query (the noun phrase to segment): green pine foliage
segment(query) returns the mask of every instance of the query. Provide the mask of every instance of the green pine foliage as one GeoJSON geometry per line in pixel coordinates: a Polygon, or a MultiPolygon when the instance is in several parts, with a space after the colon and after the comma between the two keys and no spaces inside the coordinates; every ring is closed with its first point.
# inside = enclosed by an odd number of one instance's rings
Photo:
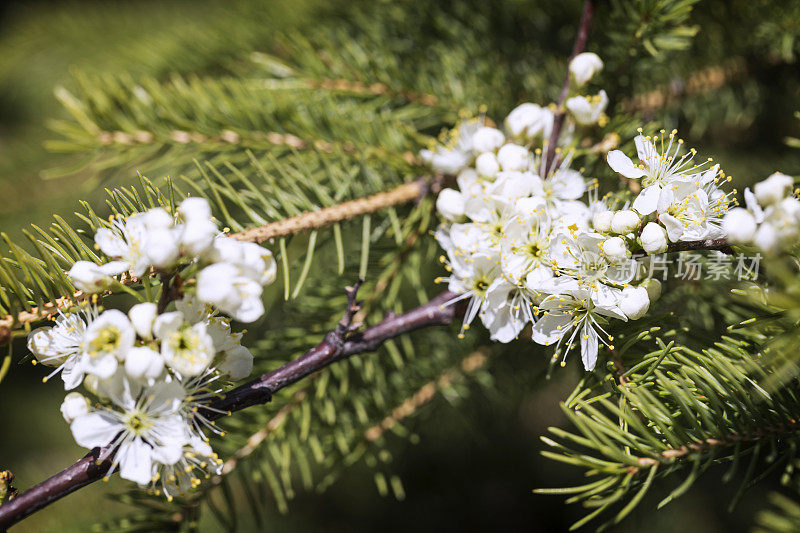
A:
{"type": "MultiPolygon", "coordinates": [[[[105,204],[84,202],[80,213],[26,231],[26,243],[5,237],[0,264],[0,315],[11,315],[73,295],[74,288],[62,271],[77,259],[101,260],[88,237],[113,214],[127,215],[158,204],[171,210],[187,194],[209,198],[217,218],[233,233],[387,190],[425,174],[415,154],[465,114],[501,117],[522,100],[545,103],[557,97],[581,7],[581,2],[406,2],[303,3],[316,18],[313,26],[284,5],[282,18],[265,17],[256,2],[209,3],[209,14],[148,43],[130,37],[119,46],[142,63],[110,74],[83,64],[55,94],[67,113],[51,123],[50,150],[67,156],[67,163],[48,171],[49,178],[79,174],[88,188],[108,186],[105,204]]],[[[670,280],[650,317],[614,330],[616,348],[594,372],[585,376],[561,405],[570,426],[552,428],[543,439],[548,457],[584,471],[589,481],[581,486],[543,490],[587,507],[588,513],[574,526],[618,523],[636,508],[655,484],[671,487],[659,508],[685,493],[708,468],[726,465],[722,480],[740,483],[733,506],[747,488],[775,472],[791,484],[798,438],[797,352],[800,284],[791,264],[767,271],[768,293],[751,284],[670,280]]],[[[468,366],[463,361],[489,341],[484,333],[472,332],[459,341],[453,328],[422,331],[386,344],[377,352],[339,363],[280,393],[265,407],[246,410],[219,423],[228,434],[215,442],[227,469],[188,496],[170,503],[137,489],[115,496],[133,508],[129,515],[102,526],[103,530],[131,531],[263,528],[272,512],[286,512],[299,491],[324,490],[352,465],[372,469],[378,491],[403,499],[403,484],[392,470],[392,441],[417,439],[411,421],[431,401],[450,400],[492,388],[491,365],[468,366]]],[[[590,45],[607,63],[599,82],[611,95],[608,124],[587,133],[577,157],[588,175],[601,179],[601,189],[622,196],[626,186],[610,173],[596,144],[614,131],[628,151],[637,127],[686,125],[686,134],[736,142],[750,138],[745,129],[760,122],[767,106],[786,109],[757,75],[761,53],[784,85],[793,79],[782,68],[797,62],[797,17],[785,16],[778,3],[681,0],[615,0],[598,4],[590,45]],[[713,90],[681,88],[694,71],[733,64],[713,90]],[[657,89],[669,95],[661,111],[627,109],[624,103],[657,89]]],[[[277,255],[279,282],[266,289],[267,315],[249,329],[245,341],[256,357],[254,373],[266,372],[302,354],[320,340],[339,318],[344,304],[343,286],[364,275],[365,322],[374,324],[387,312],[401,313],[434,297],[440,251],[430,234],[438,224],[430,197],[303,234],[285,236],[266,244],[277,255]]],[[[758,519],[759,531],[793,531],[800,511],[795,497],[774,493],[758,519]]],[[[90,15],[124,28],[139,18],[137,10],[107,11],[103,7],[90,15]]],[[[479,353],[531,352],[531,368],[545,364],[541,353],[523,340],[479,353]]],[[[65,34],[82,30],[74,15],[60,12],[65,34]]],[[[0,58],[0,75],[18,70],[20,58],[0,58]]],[[[152,24],[168,24],[175,12],[158,7],[152,24]]],[[[9,348],[0,377],[22,356],[9,348]]],[[[787,136],[784,116],[770,135],[787,136]]],[[[87,54],[98,53],[98,43],[87,41],[87,54]]],[[[181,16],[193,10],[179,2],[181,16]]],[[[20,323],[13,335],[27,333],[20,323]]]]}

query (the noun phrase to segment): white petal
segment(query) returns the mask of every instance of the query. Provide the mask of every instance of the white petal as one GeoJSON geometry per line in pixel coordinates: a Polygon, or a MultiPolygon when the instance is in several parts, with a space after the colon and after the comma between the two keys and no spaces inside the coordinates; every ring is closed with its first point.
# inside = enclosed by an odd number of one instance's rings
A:
{"type": "Polygon", "coordinates": [[[585,324],[581,333],[581,356],[585,370],[590,371],[594,369],[597,360],[598,346],[598,335],[592,328],[585,324]]]}
{"type": "Polygon", "coordinates": [[[607,161],[613,170],[630,179],[635,179],[639,178],[645,174],[643,170],[636,167],[630,158],[620,150],[614,150],[608,153],[607,161]]]}
{"type": "Polygon", "coordinates": [[[101,412],[93,412],[77,417],[70,426],[73,436],[78,444],[86,448],[93,448],[97,446],[103,446],[109,443],[124,426],[117,420],[101,412]]]}
{"type": "Polygon", "coordinates": [[[548,345],[553,343],[563,336],[572,320],[569,315],[557,313],[547,313],[532,326],[532,340],[539,344],[548,345]]]}
{"type": "Polygon", "coordinates": [[[642,215],[647,215],[656,211],[661,193],[661,188],[657,185],[651,185],[651,186],[644,188],[633,202],[633,208],[642,215]]]}
{"type": "Polygon", "coordinates": [[[120,476],[124,479],[136,482],[140,485],[146,485],[152,480],[153,472],[153,464],[151,455],[152,449],[149,445],[143,442],[140,438],[137,438],[125,445],[121,446],[117,453],[120,461],[120,476]]]}

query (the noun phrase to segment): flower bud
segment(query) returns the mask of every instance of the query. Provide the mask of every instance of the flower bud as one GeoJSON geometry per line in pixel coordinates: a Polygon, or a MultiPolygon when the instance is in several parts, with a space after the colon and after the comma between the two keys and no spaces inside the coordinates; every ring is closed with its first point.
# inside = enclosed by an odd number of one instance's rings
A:
{"type": "Polygon", "coordinates": [[[499,149],[497,156],[498,161],[502,169],[507,171],[512,170],[527,170],[529,165],[529,151],[524,147],[514,144],[507,144],[499,149]]]}
{"type": "Polygon", "coordinates": [[[570,63],[569,70],[574,80],[578,86],[582,86],[591,79],[594,75],[602,70],[603,66],[603,62],[597,54],[589,52],[584,52],[574,57],[570,63]]]}
{"type": "Polygon", "coordinates": [[[63,401],[60,408],[62,415],[67,423],[71,424],[74,419],[89,412],[90,401],[81,394],[76,392],[71,392],[66,395],[63,401]]]}
{"type": "Polygon", "coordinates": [[[626,234],[634,231],[638,228],[641,221],[638,215],[633,210],[621,210],[614,213],[611,224],[611,230],[615,233],[622,234],[626,234]]]}
{"type": "Polygon", "coordinates": [[[133,305],[128,312],[128,316],[135,331],[143,339],[148,340],[152,338],[152,334],[153,324],[157,315],[157,307],[155,303],[146,302],[133,305]]]}
{"type": "Polygon", "coordinates": [[[639,241],[643,249],[649,254],[659,254],[665,252],[668,246],[667,233],[665,229],[660,225],[654,222],[648,222],[645,226],[639,238],[639,241]]]}
{"type": "Polygon", "coordinates": [[[735,244],[747,244],[752,242],[755,236],[757,228],[756,222],[754,216],[744,208],[738,207],[730,210],[725,216],[723,220],[722,227],[729,241],[735,244]]]}
{"type": "Polygon", "coordinates": [[[604,253],[612,263],[618,264],[623,262],[630,257],[630,253],[624,241],[621,237],[611,237],[602,242],[601,248],[604,253]]]}
{"type": "Polygon", "coordinates": [[[655,278],[648,278],[641,283],[639,287],[644,287],[647,291],[648,296],[650,301],[653,302],[657,300],[660,296],[662,292],[662,285],[661,281],[655,278]]]}
{"type": "Polygon", "coordinates": [[[480,127],[472,137],[473,147],[474,152],[493,152],[502,146],[505,141],[505,137],[503,133],[495,128],[485,127],[480,127]]]}
{"type": "Polygon", "coordinates": [[[609,232],[611,229],[612,220],[614,215],[614,211],[602,211],[602,212],[595,214],[592,221],[594,229],[599,232],[609,232]]]}
{"type": "Polygon", "coordinates": [[[780,173],[774,173],[766,179],[761,182],[755,184],[753,188],[756,197],[759,203],[763,206],[767,206],[778,202],[787,196],[793,185],[793,180],[790,176],[780,173]]]}
{"type": "Polygon", "coordinates": [[[451,221],[455,221],[464,216],[464,198],[459,192],[445,187],[439,194],[436,201],[436,205],[437,209],[444,219],[451,221]]]}
{"type": "Polygon", "coordinates": [[[478,175],[486,177],[494,177],[500,170],[500,165],[497,158],[493,152],[486,152],[481,154],[476,158],[475,167],[478,175]]]}
{"type": "Polygon", "coordinates": [[[636,320],[642,317],[648,311],[650,302],[647,289],[643,287],[637,287],[629,286],[622,290],[622,297],[619,304],[620,310],[631,320],[636,320]]]}

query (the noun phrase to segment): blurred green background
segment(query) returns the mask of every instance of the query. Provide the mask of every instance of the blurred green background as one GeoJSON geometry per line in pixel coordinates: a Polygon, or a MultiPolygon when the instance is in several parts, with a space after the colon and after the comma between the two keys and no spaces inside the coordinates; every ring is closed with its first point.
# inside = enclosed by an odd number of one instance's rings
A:
{"type": "MultiPolygon", "coordinates": [[[[313,0],[273,0],[261,3],[208,0],[107,2],[78,0],[66,2],[33,2],[4,4],[0,29],[0,230],[16,236],[25,223],[44,223],[52,213],[71,213],[78,199],[100,198],[102,187],[79,172],[65,178],[47,179],[43,172],[64,163],[63,157],[45,150],[44,141],[55,136],[47,129],[50,120],[67,116],[53,95],[55,86],[72,87],[71,70],[165,77],[170,73],[211,73],[226,68],[241,51],[267,48],[271,31],[294,25],[313,25],[329,6],[313,0]]],[[[557,405],[578,379],[574,365],[547,382],[542,375],[516,374],[513,356],[492,363],[499,380],[491,391],[480,389],[462,404],[434,403],[414,426],[420,438],[394,445],[395,466],[405,484],[406,500],[379,497],[367,469],[351,469],[324,494],[300,494],[291,504],[288,516],[273,512],[269,531],[466,531],[489,530],[563,531],[583,513],[557,498],[533,495],[532,488],[577,483],[577,472],[541,458],[539,437],[548,426],[565,423],[557,405]]],[[[723,87],[661,112],[666,122],[692,125],[682,131],[701,154],[712,153],[741,187],[778,169],[798,174],[798,152],[786,146],[785,137],[799,135],[793,113],[800,108],[800,77],[796,63],[797,18],[774,2],[736,2],[736,9],[721,0],[698,3],[692,20],[701,30],[687,57],[697,57],[697,69],[708,66],[709,58],[741,57],[748,69],[723,87]],[[753,16],[762,17],[762,24],[747,25],[753,16]],[[749,27],[748,39],[739,39],[740,32],[749,27]],[[701,111],[713,103],[714,113],[701,111]]],[[[73,440],[57,409],[64,394],[57,380],[42,386],[40,369],[16,365],[0,389],[0,466],[13,471],[22,490],[69,464],[83,453],[73,440]]],[[[736,483],[721,487],[713,471],[686,496],[656,514],[654,504],[662,494],[656,490],[617,531],[661,531],[706,532],[747,530],[767,485],[752,490],[731,515],[725,511],[736,483]]],[[[16,527],[14,531],[86,531],[91,524],[119,514],[124,508],[104,496],[124,484],[116,479],[80,490],[16,527]]]]}

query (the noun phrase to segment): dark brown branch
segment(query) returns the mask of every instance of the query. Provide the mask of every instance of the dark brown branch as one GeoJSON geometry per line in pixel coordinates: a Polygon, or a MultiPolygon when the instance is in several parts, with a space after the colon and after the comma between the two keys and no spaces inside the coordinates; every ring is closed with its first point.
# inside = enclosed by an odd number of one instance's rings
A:
{"type": "Polygon", "coordinates": [[[678,242],[670,244],[667,251],[670,252],[691,251],[698,250],[717,250],[729,255],[733,255],[733,251],[726,238],[718,238],[716,239],[707,239],[695,241],[690,241],[678,242]]]}
{"type": "MultiPolygon", "coordinates": [[[[540,175],[544,179],[554,167],[555,153],[557,147],[560,134],[565,118],[565,102],[569,92],[570,78],[570,72],[568,67],[567,72],[559,98],[554,118],[551,134],[547,148],[540,165],[540,175]]],[[[584,51],[586,46],[594,12],[594,4],[593,0],[585,0],[578,31],[568,63],[576,56],[584,51]]]]}
{"type": "MultiPolygon", "coordinates": [[[[344,316],[335,329],[326,335],[322,342],[297,359],[248,383],[231,390],[225,397],[212,403],[211,407],[230,413],[251,406],[268,402],[274,393],[324,368],[332,363],[357,354],[374,351],[386,341],[415,330],[427,327],[450,324],[464,308],[454,305],[444,306],[457,295],[446,291],[425,304],[401,315],[390,315],[378,324],[360,332],[354,332],[353,318],[360,308],[355,299],[359,284],[347,289],[348,301],[344,316]]],[[[111,465],[110,457],[100,463],[96,462],[103,449],[96,448],[71,466],[0,506],[0,532],[8,527],[57,500],[105,476],[111,465]]],[[[206,416],[212,419],[219,418],[222,414],[215,411],[207,411],[206,416]]]]}

